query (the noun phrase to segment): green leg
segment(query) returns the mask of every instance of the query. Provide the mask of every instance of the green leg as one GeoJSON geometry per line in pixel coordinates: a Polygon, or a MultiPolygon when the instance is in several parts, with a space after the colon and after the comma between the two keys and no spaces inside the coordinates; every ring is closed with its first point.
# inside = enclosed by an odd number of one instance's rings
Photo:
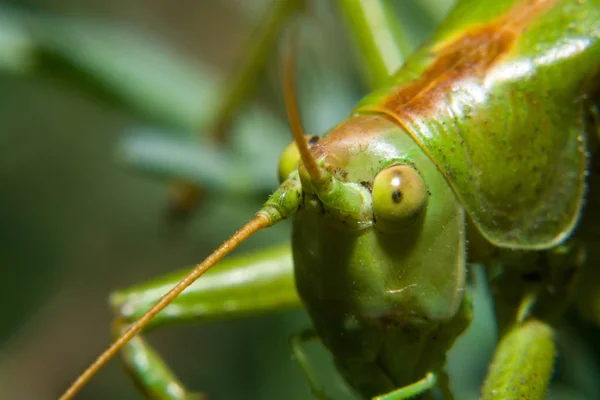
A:
{"type": "Polygon", "coordinates": [[[432,389],[436,386],[437,382],[437,377],[435,373],[429,372],[425,377],[418,381],[412,384],[385,394],[374,397],[373,400],[395,400],[410,399],[422,394],[432,389]]]}
{"type": "MultiPolygon", "coordinates": [[[[189,392],[173,373],[161,358],[147,343],[142,337],[138,335],[129,341],[127,345],[121,350],[121,355],[124,366],[140,391],[149,399],[190,400],[202,399],[205,397],[200,393],[195,393],[189,392]]],[[[114,327],[114,333],[115,337],[126,330],[127,324],[117,320],[114,327]]]]}
{"type": "Polygon", "coordinates": [[[318,335],[312,328],[295,335],[290,339],[293,355],[309,384],[312,393],[315,398],[323,400],[329,400],[329,398],[326,394],[322,386],[316,377],[309,363],[307,355],[303,348],[303,344],[309,341],[316,340],[318,339],[318,335]]]}
{"type": "MultiPolygon", "coordinates": [[[[378,395],[372,400],[396,400],[416,398],[418,396],[422,399],[433,399],[432,389],[438,388],[442,398],[445,400],[454,400],[454,396],[451,390],[448,375],[441,366],[433,371],[427,372],[422,379],[407,386],[402,387],[385,394],[378,395]]],[[[473,307],[471,294],[467,291],[465,294],[461,307],[458,312],[451,321],[442,326],[437,332],[438,340],[430,342],[429,349],[434,354],[443,354],[441,349],[446,349],[450,348],[456,339],[469,325],[473,317],[473,307]]],[[[439,364],[445,366],[445,359],[439,364]]]]}
{"type": "Polygon", "coordinates": [[[546,397],[554,364],[556,349],[554,338],[554,327],[560,324],[573,298],[573,291],[576,280],[584,259],[582,246],[576,239],[544,252],[531,252],[507,251],[500,255],[500,265],[496,267],[497,276],[491,275],[490,284],[492,288],[496,305],[496,316],[501,337],[482,392],[483,400],[502,399],[517,399],[540,400],[546,397]]]}
{"type": "Polygon", "coordinates": [[[492,267],[489,274],[490,278],[490,286],[494,295],[496,315],[500,336],[504,335],[508,330],[530,318],[534,318],[552,326],[560,324],[575,295],[574,290],[585,259],[584,249],[580,241],[573,239],[551,250],[538,252],[505,251],[499,255],[499,263],[492,267]]]}
{"type": "MultiPolygon", "coordinates": [[[[293,336],[290,340],[294,357],[298,363],[310,386],[311,392],[315,398],[323,400],[328,400],[330,399],[326,394],[321,384],[318,380],[309,364],[307,355],[303,348],[304,343],[318,339],[318,335],[313,329],[309,329],[293,336]]],[[[428,373],[424,378],[412,384],[385,394],[374,397],[373,400],[396,400],[409,399],[428,391],[435,387],[438,382],[437,374],[432,373],[428,373]]]]}
{"type": "Polygon", "coordinates": [[[441,370],[436,373],[437,382],[437,386],[440,390],[442,399],[447,400],[454,400],[455,398],[454,394],[451,389],[450,383],[450,379],[446,370],[441,370]]]}
{"type": "MultiPolygon", "coordinates": [[[[147,329],[151,329],[181,321],[203,321],[236,317],[300,307],[300,301],[295,290],[290,246],[286,245],[251,255],[229,259],[216,266],[185,291],[151,322],[147,329]]],[[[126,368],[144,394],[150,399],[191,399],[195,398],[174,375],[160,357],[139,334],[125,346],[121,352],[122,359],[126,368]]],[[[186,271],[181,271],[158,279],[152,282],[117,292],[111,296],[111,303],[117,315],[113,330],[115,335],[119,335],[127,326],[138,318],[184,275],[186,271]]]]}
{"type": "Polygon", "coordinates": [[[369,84],[373,89],[381,87],[387,83],[389,79],[402,65],[406,56],[411,50],[410,41],[390,6],[390,2],[385,0],[338,0],[338,6],[345,18],[359,50],[369,84]]]}
{"type": "Polygon", "coordinates": [[[530,400],[541,400],[546,398],[554,363],[555,353],[554,332],[550,326],[538,320],[533,319],[517,325],[502,338],[498,346],[486,380],[483,388],[482,395],[482,400],[494,400],[498,399],[509,400],[525,399],[530,400]]]}

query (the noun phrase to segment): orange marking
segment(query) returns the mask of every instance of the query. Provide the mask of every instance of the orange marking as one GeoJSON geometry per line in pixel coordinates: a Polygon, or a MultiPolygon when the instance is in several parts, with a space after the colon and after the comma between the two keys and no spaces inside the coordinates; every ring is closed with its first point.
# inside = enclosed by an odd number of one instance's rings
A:
{"type": "Polygon", "coordinates": [[[388,110],[384,114],[406,115],[417,113],[421,114],[434,111],[436,105],[460,80],[471,79],[482,80],[495,64],[510,52],[520,34],[534,18],[554,5],[557,0],[524,0],[515,5],[511,10],[493,22],[477,27],[473,27],[456,39],[439,45],[433,50],[436,58],[417,80],[404,85],[398,88],[384,100],[382,104],[376,107],[366,106],[356,111],[376,111],[381,112],[382,108],[388,110]]]}
{"type": "Polygon", "coordinates": [[[328,135],[315,144],[311,149],[317,159],[324,159],[324,167],[331,172],[336,169],[341,168],[345,168],[347,163],[354,153],[364,151],[374,139],[378,137],[382,131],[386,131],[389,127],[390,122],[386,118],[376,115],[356,115],[345,121],[332,130],[328,135]]]}
{"type": "Polygon", "coordinates": [[[434,59],[428,68],[415,80],[397,88],[379,104],[361,107],[355,110],[354,117],[339,125],[328,135],[313,146],[312,151],[317,159],[325,159],[325,169],[345,168],[351,154],[366,146],[385,130],[386,120],[398,125],[415,138],[413,133],[404,123],[410,115],[421,115],[435,112],[437,107],[451,90],[467,79],[483,80],[495,64],[510,52],[522,31],[539,15],[552,7],[558,0],[522,0],[506,13],[490,23],[472,27],[457,37],[438,44],[432,50],[434,59]]]}

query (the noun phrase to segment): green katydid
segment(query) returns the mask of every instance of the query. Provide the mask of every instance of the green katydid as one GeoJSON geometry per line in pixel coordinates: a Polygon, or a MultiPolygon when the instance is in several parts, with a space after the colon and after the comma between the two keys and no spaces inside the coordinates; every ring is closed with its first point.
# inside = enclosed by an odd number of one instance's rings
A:
{"type": "MultiPolygon", "coordinates": [[[[393,77],[377,44],[362,43],[382,61],[368,67],[375,81],[388,83],[361,101],[350,117],[322,137],[304,138],[293,98],[292,78],[287,77],[286,96],[295,145],[284,153],[280,167],[281,184],[255,218],[161,298],[179,277],[171,277],[140,288],[116,293],[111,299],[119,315],[114,330],[119,337],[61,398],[70,399],[112,355],[121,350],[127,367],[149,398],[185,399],[191,396],[141,337],[135,335],[143,328],[183,319],[204,319],[220,315],[234,316],[297,305],[301,299],[315,327],[293,338],[293,348],[316,396],[325,398],[303,355],[302,342],[318,338],[331,351],[339,371],[356,393],[365,398],[400,399],[426,394],[437,386],[444,398],[453,398],[444,368],[446,353],[471,320],[471,306],[466,284],[467,262],[485,262],[489,267],[490,284],[494,292],[501,339],[481,397],[543,399],[548,389],[555,354],[554,331],[570,303],[578,269],[584,266],[581,243],[570,239],[581,214],[589,165],[588,154],[597,140],[596,89],[600,71],[600,0],[510,0],[489,2],[461,0],[430,41],[419,49],[393,77]],[[293,216],[292,255],[287,247],[224,263],[180,295],[195,280],[249,235],[293,216]]],[[[598,198],[592,187],[587,199],[592,205],[598,198]]]]}

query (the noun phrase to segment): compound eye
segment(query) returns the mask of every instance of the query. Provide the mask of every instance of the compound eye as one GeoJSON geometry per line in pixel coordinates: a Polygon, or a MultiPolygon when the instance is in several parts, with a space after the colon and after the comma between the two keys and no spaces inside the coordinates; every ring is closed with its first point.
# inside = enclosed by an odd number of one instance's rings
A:
{"type": "MultiPolygon", "coordinates": [[[[283,151],[280,158],[278,172],[279,182],[282,183],[286,180],[293,171],[296,170],[301,157],[297,146],[295,142],[291,142],[283,151]]],[[[304,136],[309,144],[309,148],[311,146],[319,140],[319,136],[304,136]]]]}
{"type": "Polygon", "coordinates": [[[379,172],[375,178],[373,184],[372,194],[373,202],[373,210],[376,220],[377,226],[383,230],[388,231],[393,231],[398,230],[416,221],[425,209],[428,201],[428,192],[424,181],[418,172],[412,167],[405,165],[393,165],[379,172]]]}

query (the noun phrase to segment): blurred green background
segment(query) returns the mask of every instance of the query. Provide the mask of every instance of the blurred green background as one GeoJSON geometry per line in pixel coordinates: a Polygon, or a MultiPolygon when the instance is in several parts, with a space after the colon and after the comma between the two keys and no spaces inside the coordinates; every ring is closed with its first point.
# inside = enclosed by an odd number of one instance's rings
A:
{"type": "MultiPolygon", "coordinates": [[[[253,100],[234,119],[232,144],[224,151],[201,139],[225,89],[228,77],[272,1],[218,0],[175,1],[164,0],[25,0],[0,3],[0,259],[4,288],[0,292],[3,314],[0,332],[0,399],[54,399],[109,342],[111,314],[106,301],[111,291],[199,262],[257,210],[275,185],[278,155],[290,140],[280,95],[278,51],[274,49],[253,100]],[[173,174],[207,181],[202,205],[184,224],[168,220],[166,210],[170,200],[169,178],[173,174]],[[230,180],[221,179],[223,169],[230,169],[230,180]]],[[[308,388],[289,352],[288,336],[310,325],[304,313],[299,311],[236,321],[177,327],[152,333],[151,341],[189,387],[207,392],[214,399],[310,399],[308,388]]],[[[299,75],[301,106],[307,131],[321,133],[343,119],[366,89],[356,65],[356,54],[334,7],[317,0],[307,16],[299,75]]],[[[451,360],[463,398],[475,396],[494,342],[489,304],[483,291],[477,306],[477,333],[453,351],[470,354],[451,360]]],[[[400,16],[414,45],[423,40],[444,14],[452,1],[399,2],[400,16]]],[[[81,393],[79,399],[135,399],[140,397],[116,360],[102,370],[81,393]]],[[[328,356],[318,345],[309,345],[309,351],[333,394],[340,398],[351,398],[333,371],[328,356]]],[[[289,226],[285,224],[250,239],[239,251],[262,247],[286,238],[289,226]]]]}

